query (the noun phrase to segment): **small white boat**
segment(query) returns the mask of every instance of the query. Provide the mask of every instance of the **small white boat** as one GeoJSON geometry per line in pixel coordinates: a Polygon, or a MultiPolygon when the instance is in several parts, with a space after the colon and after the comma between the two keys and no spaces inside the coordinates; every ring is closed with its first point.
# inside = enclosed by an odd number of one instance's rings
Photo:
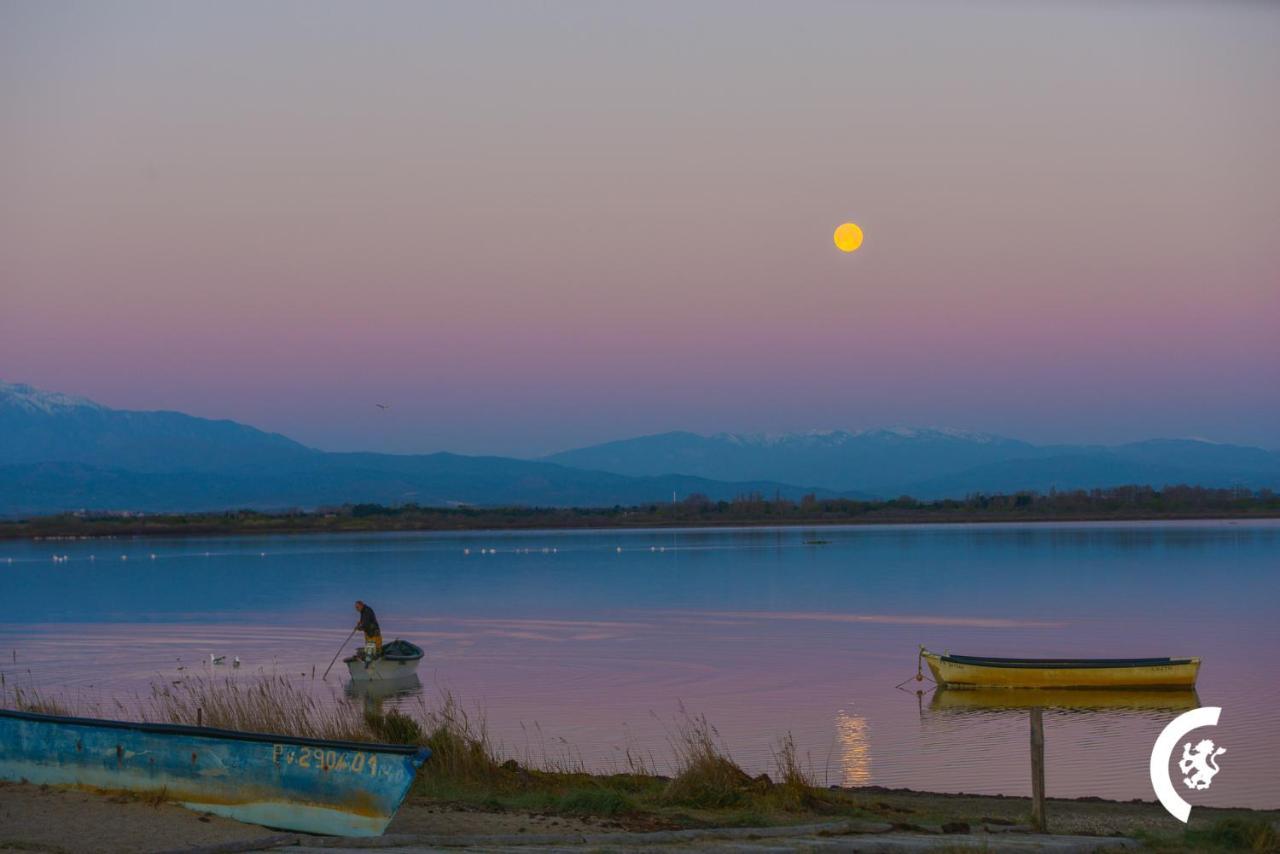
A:
{"type": "Polygon", "coordinates": [[[398,639],[384,645],[380,654],[372,656],[367,654],[363,648],[356,654],[344,659],[354,682],[365,682],[387,680],[405,680],[416,676],[417,667],[424,656],[423,649],[407,641],[398,639]]]}

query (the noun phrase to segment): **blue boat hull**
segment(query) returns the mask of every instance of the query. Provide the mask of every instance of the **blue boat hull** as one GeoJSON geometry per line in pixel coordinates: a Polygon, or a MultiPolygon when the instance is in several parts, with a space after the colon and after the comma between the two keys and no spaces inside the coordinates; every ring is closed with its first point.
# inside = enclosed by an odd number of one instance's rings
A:
{"type": "Polygon", "coordinates": [[[98,789],[161,793],[169,800],[197,810],[276,828],[345,836],[376,836],[383,832],[404,799],[418,769],[430,754],[425,748],[319,740],[160,724],[142,724],[0,710],[0,779],[44,784],[84,786],[98,789]]]}

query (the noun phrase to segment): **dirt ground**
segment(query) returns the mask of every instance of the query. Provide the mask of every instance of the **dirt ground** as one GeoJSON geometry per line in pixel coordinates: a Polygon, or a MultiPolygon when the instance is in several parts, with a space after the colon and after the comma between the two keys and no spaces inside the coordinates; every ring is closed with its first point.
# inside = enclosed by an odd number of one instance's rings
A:
{"type": "MultiPolygon", "coordinates": [[[[287,834],[132,796],[0,782],[0,852],[75,852],[168,852],[195,849],[250,850],[254,847],[270,847],[287,834]]],[[[650,823],[509,812],[497,813],[412,799],[398,813],[387,833],[407,836],[457,837],[526,834],[530,836],[575,834],[598,835],[657,829],[650,823]]],[[[945,822],[964,822],[979,830],[985,825],[1014,829],[1027,819],[1027,799],[945,795],[864,788],[849,794],[858,804],[882,820],[902,828],[934,832],[945,822]]],[[[1163,834],[1180,833],[1181,827],[1155,804],[1049,800],[1047,814],[1053,833],[1106,836],[1144,831],[1163,834]]],[[[1260,812],[1217,810],[1196,807],[1192,825],[1207,826],[1225,815],[1240,814],[1280,823],[1280,811],[1260,812]]]]}
{"type": "MultiPolygon", "coordinates": [[[[266,846],[271,838],[290,834],[211,815],[204,815],[173,804],[154,803],[125,794],[111,794],[71,789],[0,782],[0,852],[50,852],[54,854],[156,852],[260,841],[266,846]]],[[[397,815],[389,833],[456,836],[525,833],[608,832],[619,825],[601,821],[508,813],[489,813],[407,802],[397,815]]]]}
{"type": "MultiPolygon", "coordinates": [[[[888,821],[901,824],[934,824],[954,821],[1001,824],[1007,822],[1023,825],[1028,819],[1031,807],[1029,798],[1013,797],[944,794],[868,787],[848,791],[858,805],[888,821]]],[[[1130,835],[1143,832],[1162,835],[1179,834],[1185,828],[1154,801],[1116,802],[1096,798],[1074,799],[1050,799],[1046,800],[1046,820],[1050,831],[1054,833],[1106,836],[1119,834],[1130,835]]],[[[1260,811],[1215,808],[1196,806],[1188,827],[1207,827],[1227,816],[1243,816],[1273,823],[1280,821],[1280,810],[1260,811]]]]}
{"type": "Polygon", "coordinates": [[[203,816],[176,805],[164,804],[155,805],[124,795],[116,795],[0,782],[0,851],[81,852],[93,851],[112,852],[147,851],[257,839],[276,833],[262,828],[212,816],[203,816]]]}

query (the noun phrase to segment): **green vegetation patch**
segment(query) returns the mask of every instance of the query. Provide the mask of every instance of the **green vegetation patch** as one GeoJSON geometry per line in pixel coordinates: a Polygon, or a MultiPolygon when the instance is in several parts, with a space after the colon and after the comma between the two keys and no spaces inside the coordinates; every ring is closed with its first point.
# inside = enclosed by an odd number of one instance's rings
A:
{"type": "Polygon", "coordinates": [[[1280,834],[1273,825],[1263,820],[1233,817],[1217,820],[1209,829],[1189,829],[1185,831],[1185,843],[1194,850],[1248,851],[1253,852],[1280,852],[1280,834]]]}

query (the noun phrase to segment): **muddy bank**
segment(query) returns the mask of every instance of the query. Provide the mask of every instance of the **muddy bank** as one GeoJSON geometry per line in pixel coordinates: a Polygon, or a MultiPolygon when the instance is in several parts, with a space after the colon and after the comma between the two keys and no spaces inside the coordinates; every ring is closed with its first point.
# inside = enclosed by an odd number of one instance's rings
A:
{"type": "MultiPolygon", "coordinates": [[[[158,800],[127,795],[18,784],[0,784],[0,852],[151,852],[191,850],[218,851],[267,849],[277,845],[333,845],[336,840],[280,832],[196,812],[158,800]]],[[[598,841],[605,836],[616,837],[620,844],[635,844],[635,833],[685,832],[742,824],[742,816],[693,811],[675,816],[568,816],[525,811],[493,811],[416,797],[406,802],[387,833],[402,838],[449,838],[452,844],[467,844],[468,837],[483,845],[498,836],[513,835],[528,839],[579,838],[598,841]]],[[[955,839],[965,835],[992,840],[1021,838],[1030,804],[1024,798],[948,795],[897,790],[861,789],[842,793],[866,817],[860,820],[868,830],[955,839]]],[[[1182,827],[1155,804],[1080,800],[1049,800],[1050,829],[1055,833],[1110,838],[1117,836],[1182,840],[1182,827]]],[[[1280,812],[1196,808],[1190,827],[1203,830],[1228,815],[1272,824],[1280,822],[1280,812]]],[[[813,826],[814,816],[797,816],[794,823],[813,826]]]]}

